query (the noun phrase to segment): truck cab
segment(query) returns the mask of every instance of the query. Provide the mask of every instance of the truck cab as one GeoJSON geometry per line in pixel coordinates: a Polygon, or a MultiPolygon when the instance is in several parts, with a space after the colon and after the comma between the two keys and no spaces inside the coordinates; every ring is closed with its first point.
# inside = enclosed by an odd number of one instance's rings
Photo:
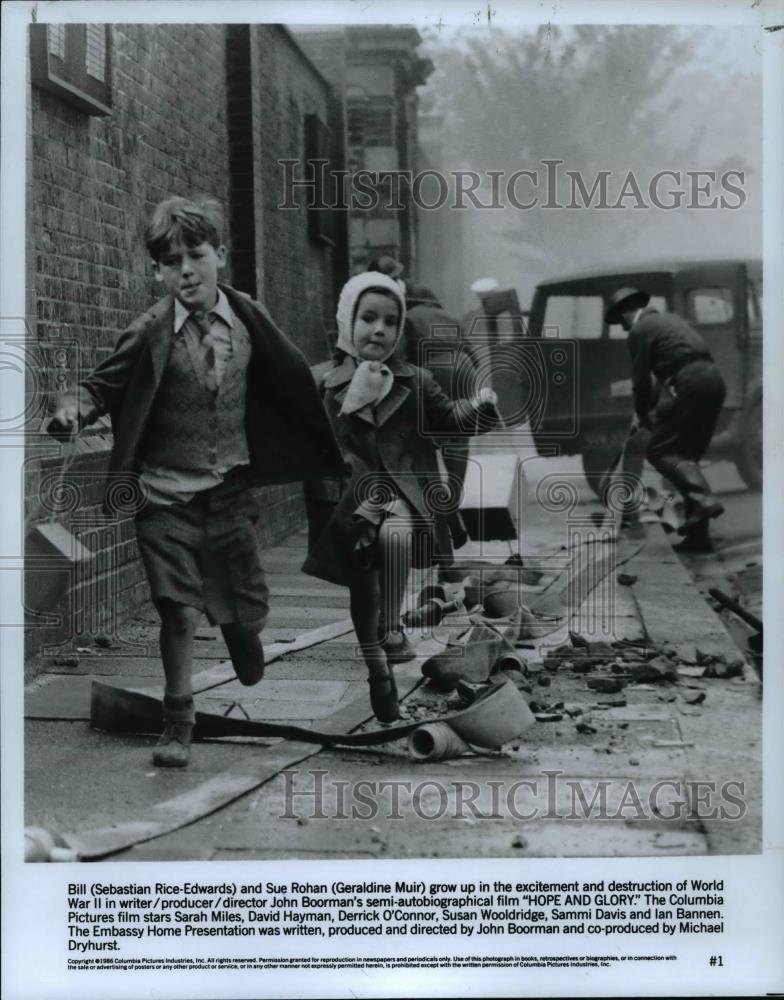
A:
{"type": "Polygon", "coordinates": [[[728,395],[707,457],[733,459],[745,483],[754,490],[762,487],[762,261],[701,259],[654,261],[621,268],[599,269],[549,279],[537,285],[528,319],[528,337],[540,342],[543,357],[552,357],[555,345],[569,346],[570,368],[560,380],[546,378],[546,396],[530,411],[531,429],[539,454],[580,454],[590,481],[598,481],[595,474],[605,471],[622,445],[633,410],[627,335],[620,325],[608,326],[603,320],[612,293],[627,285],[650,293],[652,307],[681,315],[703,336],[726,383],[728,395]]]}

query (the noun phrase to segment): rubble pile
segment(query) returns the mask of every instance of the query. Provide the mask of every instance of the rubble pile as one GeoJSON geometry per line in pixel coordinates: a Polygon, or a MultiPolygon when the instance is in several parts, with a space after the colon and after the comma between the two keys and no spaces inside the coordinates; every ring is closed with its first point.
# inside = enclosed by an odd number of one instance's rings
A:
{"type": "MultiPolygon", "coordinates": [[[[657,700],[674,703],[681,714],[699,714],[708,701],[704,679],[741,677],[744,672],[744,659],[698,649],[653,644],[647,636],[619,641],[594,640],[569,630],[569,641],[550,648],[523,642],[543,621],[520,602],[513,587],[496,590],[485,590],[481,613],[470,616],[471,627],[442,653],[426,660],[421,669],[428,682],[420,691],[419,705],[427,704],[428,711],[452,712],[463,710],[486,695],[489,687],[510,681],[523,695],[538,724],[570,722],[578,734],[589,737],[605,736],[608,724],[620,731],[628,729],[628,723],[615,716],[612,710],[626,709],[630,692],[662,688],[657,700]],[[585,702],[573,700],[574,681],[584,684],[585,702]],[[555,697],[555,690],[570,687],[571,700],[555,697]]],[[[612,753],[617,736],[610,733],[607,745],[593,747],[598,752],[612,753]]]]}

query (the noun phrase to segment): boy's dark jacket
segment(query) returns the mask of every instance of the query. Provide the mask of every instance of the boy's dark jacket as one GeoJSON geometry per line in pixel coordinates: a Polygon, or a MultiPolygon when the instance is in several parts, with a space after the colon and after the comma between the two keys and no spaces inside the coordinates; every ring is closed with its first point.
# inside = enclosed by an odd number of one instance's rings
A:
{"type": "MultiPolygon", "coordinates": [[[[252,346],[246,397],[246,426],[252,485],[262,486],[342,473],[344,465],[305,356],[281,333],[262,305],[230,287],[221,284],[232,310],[248,329],[252,346]]],[[[138,452],[172,346],[175,301],[169,295],[135,320],[119,337],[113,354],[99,365],[80,384],[76,396],[82,424],[88,424],[106,412],[110,414],[114,439],[109,465],[105,507],[112,476],[138,472],[138,452]]],[[[74,401],[74,394],[66,394],[58,402],[74,401]]]]}

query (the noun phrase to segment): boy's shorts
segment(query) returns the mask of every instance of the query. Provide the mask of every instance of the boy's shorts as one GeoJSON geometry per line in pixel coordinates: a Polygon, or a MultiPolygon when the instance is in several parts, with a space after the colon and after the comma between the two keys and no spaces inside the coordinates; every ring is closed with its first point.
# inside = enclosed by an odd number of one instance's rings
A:
{"type": "Polygon", "coordinates": [[[259,507],[248,486],[247,470],[240,468],[231,471],[222,483],[211,489],[198,493],[187,503],[163,507],[150,505],[137,515],[135,523],[138,543],[154,603],[169,600],[204,611],[212,625],[238,622],[264,622],[268,613],[268,590],[259,556],[255,526],[259,518],[259,507]]]}

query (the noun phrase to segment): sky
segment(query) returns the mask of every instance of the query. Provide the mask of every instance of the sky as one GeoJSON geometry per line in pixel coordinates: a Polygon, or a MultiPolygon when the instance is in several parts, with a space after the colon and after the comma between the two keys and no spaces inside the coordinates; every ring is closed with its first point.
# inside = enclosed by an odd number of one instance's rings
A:
{"type": "MultiPolygon", "coordinates": [[[[662,100],[680,99],[681,105],[669,120],[673,139],[685,142],[697,136],[696,150],[687,163],[672,163],[665,152],[649,169],[722,170],[732,167],[743,170],[744,203],[737,209],[718,211],[679,210],[639,212],[634,222],[627,211],[622,224],[632,233],[617,231],[591,209],[574,221],[581,229],[583,239],[577,240],[575,226],[547,226],[543,243],[538,220],[522,220],[514,207],[502,212],[467,211],[463,221],[464,273],[459,290],[452,282],[453,309],[464,309],[474,305],[468,287],[476,277],[493,276],[505,287],[515,287],[522,302],[527,303],[538,280],[587,266],[599,266],[620,259],[646,260],[664,256],[760,256],[762,236],[762,58],[760,29],[737,26],[730,28],[705,27],[694,29],[695,51],[677,85],[657,97],[662,100]],[[528,259],[521,258],[520,245],[503,237],[503,233],[525,221],[524,229],[535,234],[528,259]],[[585,240],[595,220],[595,241],[585,240]]],[[[427,108],[433,97],[434,83],[445,49],[461,46],[465,38],[485,35],[488,48],[525,29],[502,31],[484,26],[426,30],[422,51],[437,67],[430,84],[418,89],[422,105],[427,108]]],[[[471,135],[458,129],[442,165],[448,169],[471,166],[471,135]]],[[[612,146],[599,150],[602,135],[597,133],[597,149],[590,152],[622,178],[630,161],[630,151],[612,146]]],[[[501,94],[487,105],[487,122],[498,119],[498,144],[505,140],[501,130],[508,128],[509,115],[499,112],[504,102],[521,99],[513,94],[501,94]]],[[[569,137],[565,136],[558,121],[554,121],[542,155],[558,156],[569,137]]],[[[449,109],[450,95],[440,84],[438,110],[449,109]]],[[[691,190],[684,174],[682,187],[691,190]]],[[[602,112],[597,100],[597,117],[602,112]]],[[[662,150],[668,148],[662,136],[662,150]]]]}

